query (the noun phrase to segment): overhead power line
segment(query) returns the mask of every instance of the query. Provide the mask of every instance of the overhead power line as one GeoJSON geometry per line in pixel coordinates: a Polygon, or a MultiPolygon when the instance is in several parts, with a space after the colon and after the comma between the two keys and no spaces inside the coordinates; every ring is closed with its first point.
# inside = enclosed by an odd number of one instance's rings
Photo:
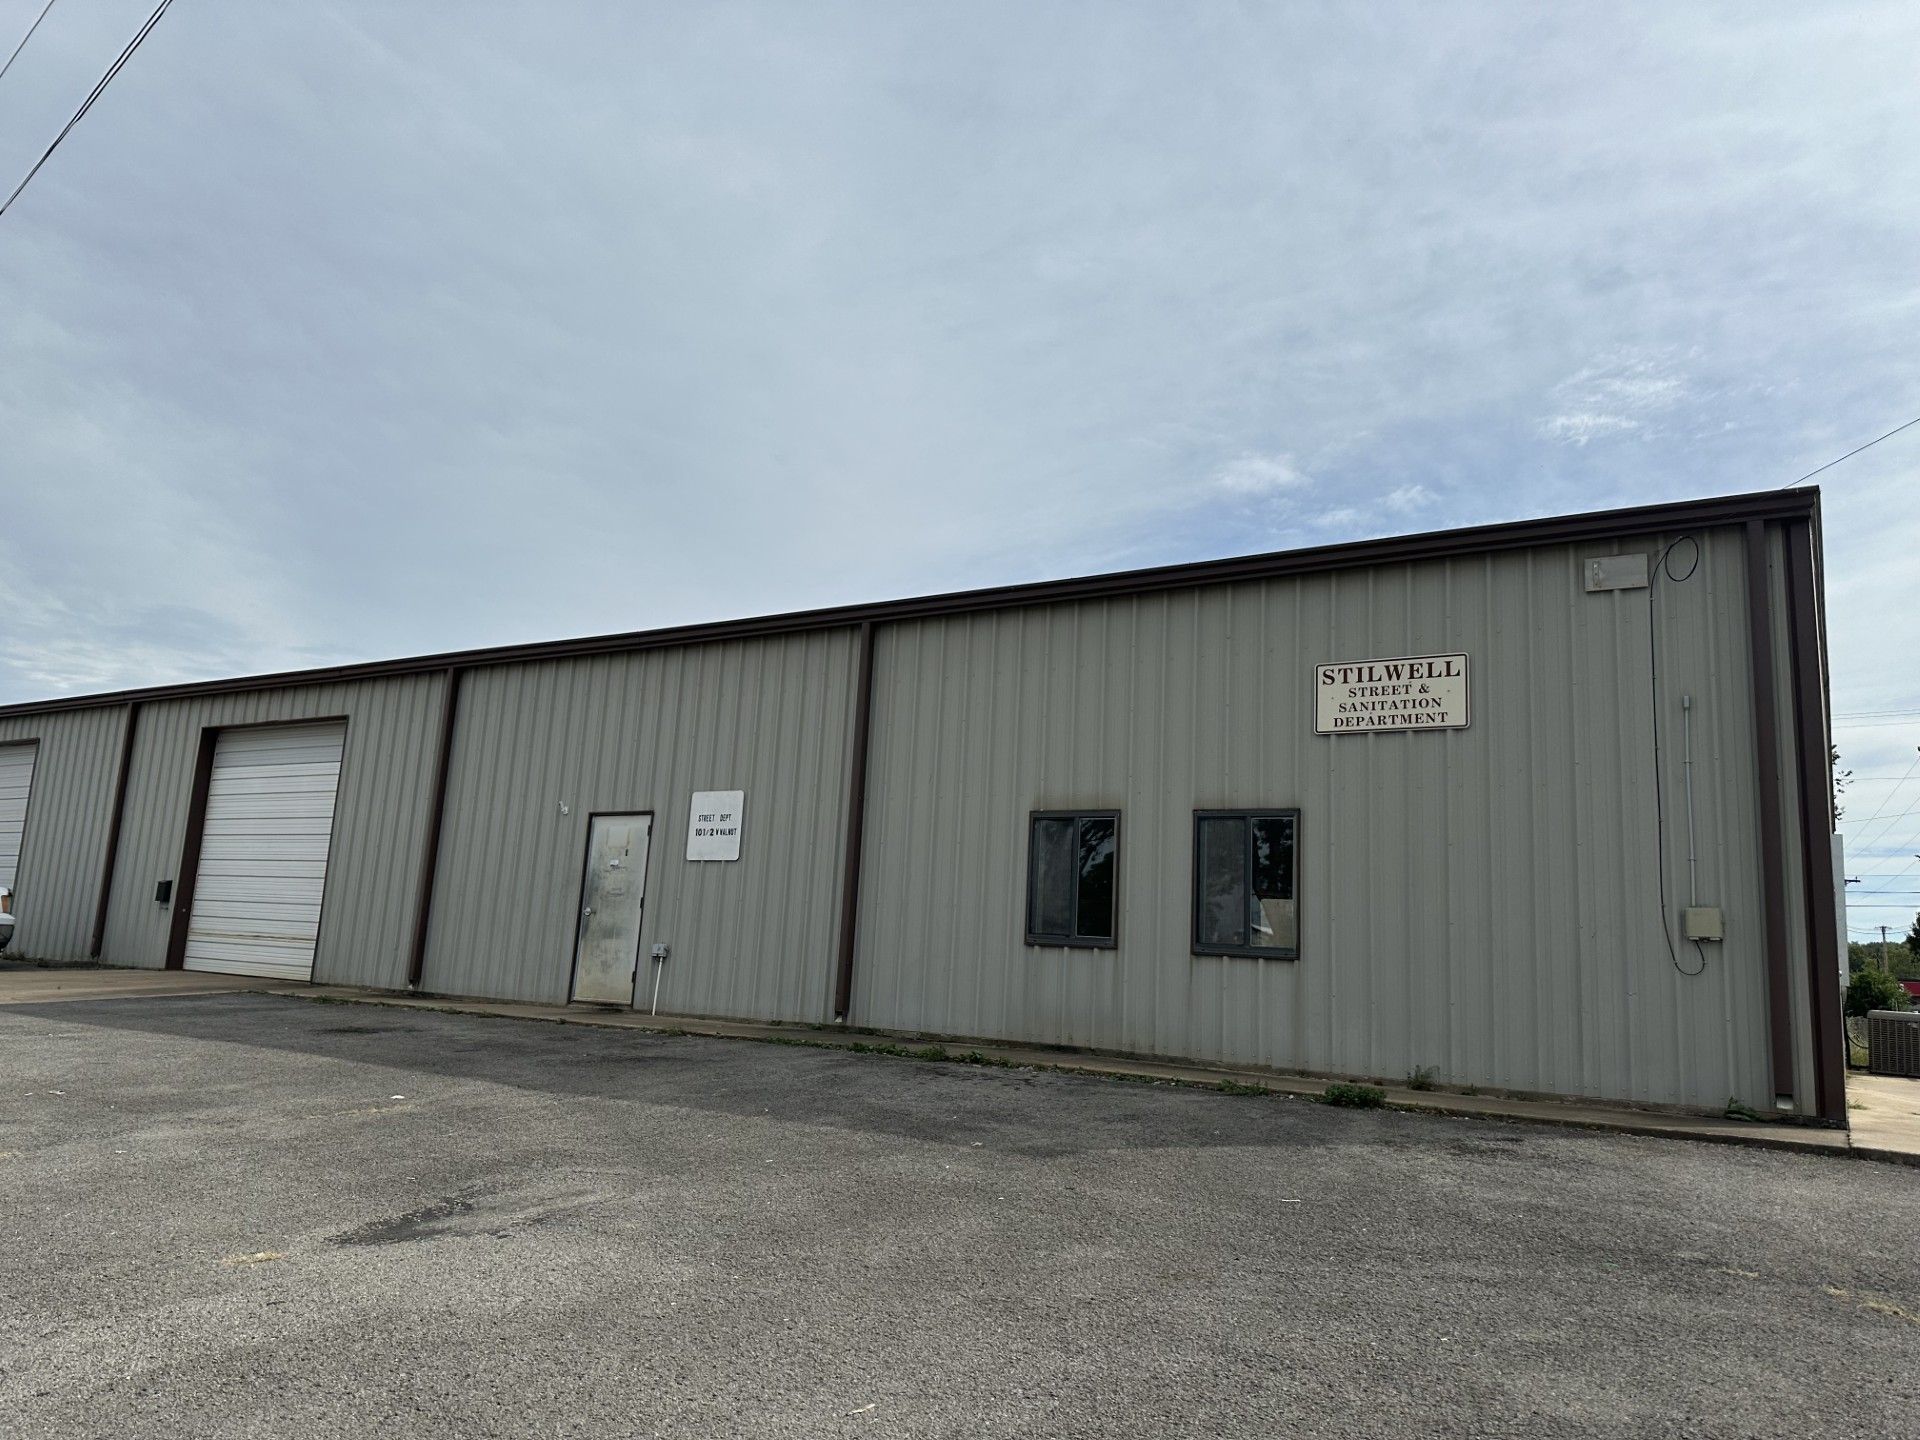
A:
{"type": "Polygon", "coordinates": [[[156,8],[124,48],[72,117],[8,198],[0,204],[0,217],[5,214],[68,135],[85,116],[107,87],[118,74],[171,5],[172,0],[160,0],[156,8]]]}
{"type": "Polygon", "coordinates": [[[0,65],[0,80],[4,77],[18,56],[53,6],[56,0],[47,0],[47,2],[26,33],[8,58],[4,65],[0,65]]]}
{"type": "Polygon", "coordinates": [[[1916,416],[1882,435],[1807,473],[1782,488],[1790,489],[1901,432],[1916,425],[1920,425],[1920,416],[1916,416]]]}
{"type": "Polygon", "coordinates": [[[1876,845],[1886,845],[1890,842],[1898,845],[1902,842],[1895,838],[1895,827],[1920,808],[1920,801],[1915,801],[1890,820],[1884,820],[1869,842],[1863,830],[1853,844],[1853,849],[1862,854],[1876,845]]]}
{"type": "MultiPolygon", "coordinates": [[[[1850,818],[1843,822],[1844,824],[1864,826],[1868,824],[1896,814],[1892,809],[1888,808],[1875,814],[1861,817],[1857,821],[1850,818]]],[[[1901,814],[1913,813],[1910,810],[1901,814]]],[[[1898,789],[1900,787],[1896,786],[1892,788],[1898,789]]]]}
{"type": "Polygon", "coordinates": [[[1892,819],[1887,819],[1892,811],[1891,796],[1899,791],[1920,765],[1920,747],[1916,747],[1915,759],[1910,763],[1906,777],[1897,783],[1889,793],[1889,802],[1887,809],[1858,823],[1860,828],[1850,838],[1850,843],[1858,850],[1864,851],[1867,844],[1868,830],[1877,824],[1876,837],[1883,837],[1892,832],[1893,825],[1920,809],[1920,798],[1892,819]]]}
{"type": "Polygon", "coordinates": [[[1920,855],[1916,855],[1916,857],[1898,870],[1878,875],[1874,878],[1892,880],[1902,878],[1909,871],[1920,865],[1920,855]]]}

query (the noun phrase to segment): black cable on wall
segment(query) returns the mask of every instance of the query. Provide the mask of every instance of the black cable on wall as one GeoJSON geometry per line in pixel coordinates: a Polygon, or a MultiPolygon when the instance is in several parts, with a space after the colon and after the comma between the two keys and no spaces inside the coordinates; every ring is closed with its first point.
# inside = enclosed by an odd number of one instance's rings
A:
{"type": "Polygon", "coordinates": [[[1673,584],[1685,583],[1696,572],[1702,557],[1700,542],[1693,535],[1683,535],[1665,545],[1656,560],[1649,578],[1648,629],[1649,674],[1652,704],[1652,741],[1656,812],[1656,852],[1662,933],[1672,965],[1683,976],[1694,978],[1704,973],[1708,958],[1698,939],[1691,942],[1699,958],[1699,967],[1689,970],[1680,962],[1671,931],[1666,875],[1666,842],[1661,761],[1659,685],[1657,657],[1657,632],[1654,603],[1663,577],[1673,584]],[[1692,547],[1692,556],[1684,572],[1676,575],[1670,567],[1673,553],[1682,543],[1692,547]]]}

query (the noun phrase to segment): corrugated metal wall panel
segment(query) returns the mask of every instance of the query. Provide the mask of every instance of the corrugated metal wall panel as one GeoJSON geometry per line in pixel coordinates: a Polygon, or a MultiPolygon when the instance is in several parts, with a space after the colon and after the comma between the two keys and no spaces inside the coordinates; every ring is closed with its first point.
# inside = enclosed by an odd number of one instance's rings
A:
{"type": "MultiPolygon", "coordinates": [[[[891,1029],[989,1036],[1391,1078],[1431,1066],[1442,1081],[1699,1106],[1769,1102],[1752,725],[1741,534],[1707,532],[1695,573],[1638,590],[1586,594],[1581,561],[1597,553],[1657,552],[1667,539],[1528,551],[889,626],[880,631],[855,1022],[891,1029]],[[1303,956],[1297,963],[1189,954],[1192,810],[1297,805],[1303,812],[1300,865],[1303,956]],[[1077,806],[1121,809],[1120,946],[1112,951],[1041,949],[1022,943],[1027,812],[1077,806]],[[1455,651],[1471,654],[1474,721],[1467,730],[1325,737],[1313,733],[1312,669],[1318,662],[1455,651]],[[1676,929],[1687,880],[1680,696],[1692,694],[1702,902],[1725,907],[1729,934],[1697,979],[1677,973],[1700,962],[1676,929]],[[1661,934],[1648,606],[1656,621],[1668,899],[1676,953],[1661,934]]],[[[1796,991],[1796,1029],[1806,1033],[1804,983],[1796,991]]]]}
{"type": "Polygon", "coordinates": [[[405,985],[407,957],[431,781],[442,675],[428,675],[154,702],[143,706],[136,732],[121,840],[103,957],[113,964],[160,967],[165,959],[171,910],[152,901],[155,880],[177,879],[200,734],[206,728],[345,717],[346,739],[338,785],[328,880],[313,973],[316,981],[396,988],[405,985]]]}
{"type": "Polygon", "coordinates": [[[758,1018],[824,1020],[829,1009],[844,827],[855,636],[841,631],[477,670],[463,681],[424,986],[432,991],[558,1002],[567,998],[588,817],[595,812],[652,811],[656,816],[641,940],[673,947],[660,990],[663,1011],[758,1018]],[[689,803],[694,790],[737,788],[746,791],[741,857],[733,863],[684,860],[689,803]]]}
{"type": "Polygon", "coordinates": [[[0,719],[0,743],[37,739],[34,779],[14,888],[17,929],[8,957],[74,961],[87,959],[103,863],[116,766],[127,713],[125,707],[104,708],[0,719]]]}
{"type": "MultiPolygon", "coordinates": [[[[1667,538],[1510,552],[879,626],[855,1023],[1395,1078],[1422,1066],[1455,1083],[1708,1106],[1770,1102],[1743,535],[1732,528],[1707,532],[1697,569],[1639,590],[1586,595],[1580,565],[1592,553],[1656,552],[1667,538]],[[1193,809],[1299,807],[1302,959],[1264,962],[1189,953],[1193,809]],[[1038,949],[1023,945],[1027,812],[1080,806],[1121,810],[1120,946],[1111,952],[1038,949]],[[1474,723],[1461,731],[1320,737],[1311,728],[1316,663],[1457,650],[1471,655],[1474,723]],[[1726,910],[1727,935],[1697,979],[1680,976],[1660,927],[1649,608],[1658,666],[1669,917],[1677,917],[1687,882],[1680,695],[1693,694],[1701,898],[1726,910]]],[[[538,1000],[565,999],[588,815],[646,809],[657,815],[642,943],[671,943],[662,1009],[753,1018],[827,1018],[839,893],[856,636],[843,630],[477,669],[463,681],[425,983],[430,990],[538,1000]],[[692,791],[747,791],[742,860],[704,865],[681,858],[692,791]]],[[[149,702],[140,712],[105,957],[119,964],[162,964],[169,920],[152,882],[176,876],[201,729],[346,716],[348,726],[316,979],[390,986],[404,984],[444,674],[149,702]]],[[[86,950],[125,709],[115,708],[0,720],[0,740],[39,739],[34,798],[21,861],[21,953],[79,957],[86,950]]],[[[1798,1092],[1811,1101],[1803,902],[1790,888],[1798,1092]]],[[[1784,814],[1796,816],[1787,633],[1778,625],[1784,814]]],[[[1800,875],[1798,830],[1788,825],[1788,876],[1800,875]]],[[[1772,591],[1785,612],[1779,536],[1772,591]]],[[[1678,963],[1698,965],[1673,921],[1678,963]]]]}

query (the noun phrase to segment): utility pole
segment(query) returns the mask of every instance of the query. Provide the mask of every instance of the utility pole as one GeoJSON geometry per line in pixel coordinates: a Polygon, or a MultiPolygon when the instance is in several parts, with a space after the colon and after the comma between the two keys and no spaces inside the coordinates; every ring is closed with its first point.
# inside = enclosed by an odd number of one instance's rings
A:
{"type": "Polygon", "coordinates": [[[1881,934],[1881,959],[1883,972],[1890,973],[1890,968],[1887,953],[1887,936],[1888,926],[1883,924],[1879,927],[1881,934]]]}

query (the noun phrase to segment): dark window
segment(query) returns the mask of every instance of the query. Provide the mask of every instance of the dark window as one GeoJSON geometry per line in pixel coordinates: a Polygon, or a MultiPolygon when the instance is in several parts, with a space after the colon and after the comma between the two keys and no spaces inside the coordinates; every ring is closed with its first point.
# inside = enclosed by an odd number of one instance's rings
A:
{"type": "Polygon", "coordinates": [[[1116,938],[1117,812],[1036,812],[1031,816],[1028,877],[1027,943],[1039,945],[1112,947],[1116,938]]]}
{"type": "Polygon", "coordinates": [[[1204,953],[1293,958],[1298,956],[1299,929],[1296,869],[1297,811],[1202,811],[1195,815],[1193,950],[1204,953]]]}

